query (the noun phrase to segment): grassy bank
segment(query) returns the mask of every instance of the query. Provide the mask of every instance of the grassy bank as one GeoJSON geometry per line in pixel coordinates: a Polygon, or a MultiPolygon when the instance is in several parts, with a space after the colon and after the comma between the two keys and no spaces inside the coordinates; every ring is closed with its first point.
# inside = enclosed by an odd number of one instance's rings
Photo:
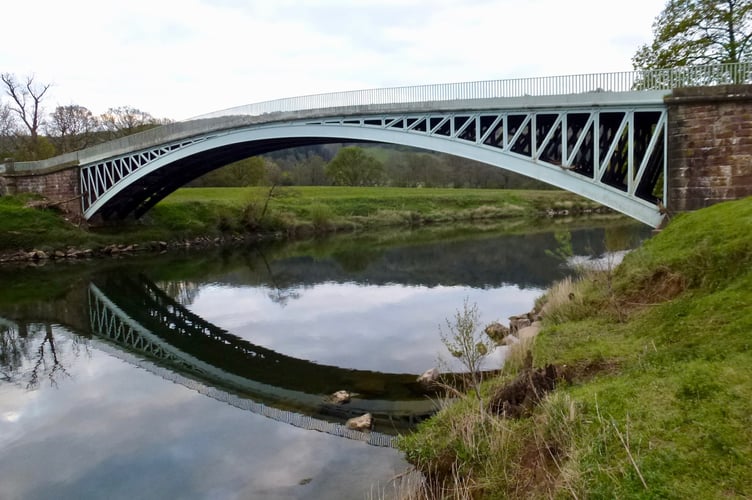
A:
{"type": "MultiPolygon", "coordinates": [[[[471,396],[441,412],[401,443],[408,458],[445,489],[447,497],[502,498],[749,498],[752,494],[752,246],[752,198],[720,205],[676,218],[665,230],[629,256],[616,268],[584,273],[580,279],[554,287],[548,295],[543,328],[531,348],[535,367],[554,366],[559,377],[555,391],[534,398],[523,418],[502,418],[488,406],[519,373],[520,363],[512,363],[502,376],[484,385],[484,411],[471,396]]],[[[537,372],[521,369],[527,377],[537,372]]]]}
{"type": "Polygon", "coordinates": [[[0,252],[37,248],[48,251],[72,246],[94,248],[106,245],[185,240],[199,237],[252,236],[280,235],[287,236],[303,236],[333,232],[355,231],[378,227],[418,226],[426,224],[489,220],[516,217],[531,219],[542,216],[547,210],[578,212],[595,208],[595,204],[571,194],[559,191],[522,191],[498,190],[322,187],[257,188],[183,188],[165,199],[138,221],[129,221],[108,227],[87,228],[70,223],[53,210],[29,207],[30,196],[0,197],[0,252]]]}

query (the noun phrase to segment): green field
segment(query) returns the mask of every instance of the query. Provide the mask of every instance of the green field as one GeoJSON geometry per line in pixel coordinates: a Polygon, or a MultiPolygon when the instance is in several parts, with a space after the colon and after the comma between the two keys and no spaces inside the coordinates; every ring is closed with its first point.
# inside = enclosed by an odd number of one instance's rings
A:
{"type": "MultiPolygon", "coordinates": [[[[561,283],[548,293],[543,328],[531,347],[535,367],[553,364],[561,376],[557,389],[547,394],[523,419],[501,418],[468,396],[424,424],[419,432],[402,440],[402,446],[410,460],[439,484],[450,498],[752,498],[752,270],[752,198],[715,206],[676,218],[668,227],[631,254],[619,266],[583,271],[579,280],[561,283]]],[[[512,363],[506,373],[484,385],[486,404],[508,382],[519,374],[519,363],[512,363]]]]}
{"type": "Polygon", "coordinates": [[[275,236],[298,237],[335,232],[367,230],[377,228],[518,218],[528,220],[539,217],[548,209],[578,211],[595,208],[596,204],[572,194],[560,191],[536,191],[412,188],[288,187],[250,187],[246,188],[183,188],[170,195],[140,219],[93,227],[67,221],[53,210],[28,207],[29,196],[0,197],[0,251],[37,248],[50,250],[72,246],[95,247],[108,244],[142,243],[156,240],[173,241],[202,237],[221,237],[236,235],[254,237],[275,236]]]}
{"type": "MultiPolygon", "coordinates": [[[[370,216],[381,211],[411,211],[427,214],[443,211],[454,211],[489,206],[513,211],[545,210],[549,208],[570,208],[595,207],[593,203],[570,193],[556,190],[551,191],[432,188],[343,187],[276,187],[272,193],[272,205],[278,210],[304,216],[317,204],[327,205],[335,216],[370,216]]],[[[241,207],[251,203],[263,203],[271,188],[259,187],[243,188],[183,188],[170,195],[160,205],[202,202],[221,202],[234,207],[241,207]]]]}

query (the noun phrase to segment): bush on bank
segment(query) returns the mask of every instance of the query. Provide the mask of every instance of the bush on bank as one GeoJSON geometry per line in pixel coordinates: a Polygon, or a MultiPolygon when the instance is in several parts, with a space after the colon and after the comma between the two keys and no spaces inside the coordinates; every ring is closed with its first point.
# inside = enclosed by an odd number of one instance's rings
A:
{"type": "MultiPolygon", "coordinates": [[[[587,498],[711,498],[752,496],[752,259],[752,198],[718,205],[676,218],[659,234],[626,257],[618,267],[583,273],[580,278],[547,295],[543,329],[531,347],[535,366],[555,365],[563,380],[526,418],[508,419],[480,410],[471,397],[447,408],[421,426],[419,432],[400,440],[406,455],[429,479],[426,492],[446,497],[509,498],[564,497],[587,498]]],[[[509,370],[484,386],[487,397],[515,375],[509,370]]]]}

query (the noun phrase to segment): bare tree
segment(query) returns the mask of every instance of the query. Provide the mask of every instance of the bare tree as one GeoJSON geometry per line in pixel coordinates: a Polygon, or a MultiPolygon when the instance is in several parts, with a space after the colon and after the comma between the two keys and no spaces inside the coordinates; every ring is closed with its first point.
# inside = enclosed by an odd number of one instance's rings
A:
{"type": "Polygon", "coordinates": [[[38,84],[34,82],[34,75],[27,76],[24,82],[19,82],[12,73],[2,73],[0,77],[5,87],[6,94],[10,97],[13,102],[11,110],[16,113],[28,130],[29,134],[29,153],[33,159],[37,159],[40,154],[40,147],[38,134],[43,121],[41,102],[52,84],[38,84]]]}
{"type": "Polygon", "coordinates": [[[54,143],[57,148],[59,153],[64,153],[79,150],[92,145],[95,141],[94,133],[98,130],[98,121],[88,108],[77,105],[68,105],[66,106],[58,106],[50,116],[50,120],[46,128],[47,133],[52,137],[54,143]]]}
{"type": "Polygon", "coordinates": [[[13,114],[12,109],[8,105],[4,103],[0,103],[0,137],[8,137],[14,135],[17,131],[17,124],[13,114]]]}
{"type": "Polygon", "coordinates": [[[122,137],[145,130],[149,128],[163,124],[166,120],[158,120],[148,113],[129,106],[123,106],[115,108],[111,108],[99,118],[104,129],[110,132],[112,138],[117,138],[122,137]]]}
{"type": "Polygon", "coordinates": [[[6,103],[0,103],[0,161],[6,156],[11,155],[14,149],[15,140],[18,130],[17,123],[12,109],[6,103]]]}

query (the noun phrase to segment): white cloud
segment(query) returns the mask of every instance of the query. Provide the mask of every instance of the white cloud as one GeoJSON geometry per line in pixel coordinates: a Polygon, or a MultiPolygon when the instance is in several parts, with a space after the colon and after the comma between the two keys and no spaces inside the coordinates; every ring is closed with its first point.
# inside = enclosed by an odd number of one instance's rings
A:
{"type": "Polygon", "coordinates": [[[87,0],[37,1],[31,14],[28,5],[16,2],[3,6],[5,44],[0,48],[1,70],[21,76],[34,73],[40,81],[55,83],[46,105],[77,103],[101,113],[109,107],[131,105],[158,116],[179,119],[228,107],[275,98],[323,92],[385,86],[627,70],[636,47],[650,39],[650,23],[663,7],[663,0],[639,0],[628,2],[532,0],[528,2],[477,0],[451,1],[403,0],[347,2],[343,0],[299,1],[186,0],[109,2],[87,0]]]}

